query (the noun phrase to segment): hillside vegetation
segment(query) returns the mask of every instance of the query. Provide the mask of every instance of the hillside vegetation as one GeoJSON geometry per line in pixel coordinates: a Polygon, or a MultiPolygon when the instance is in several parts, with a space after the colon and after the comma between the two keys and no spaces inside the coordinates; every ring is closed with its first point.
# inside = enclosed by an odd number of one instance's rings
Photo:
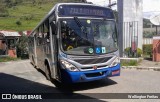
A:
{"type": "Polygon", "coordinates": [[[0,0],[0,30],[13,30],[17,31],[32,30],[40,21],[50,10],[56,3],[61,2],[67,2],[80,1],[78,0],[0,0]]]}

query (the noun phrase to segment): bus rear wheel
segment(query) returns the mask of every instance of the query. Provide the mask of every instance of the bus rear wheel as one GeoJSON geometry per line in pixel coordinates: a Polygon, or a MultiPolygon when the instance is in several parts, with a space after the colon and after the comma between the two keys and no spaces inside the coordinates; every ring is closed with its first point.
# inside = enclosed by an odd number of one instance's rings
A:
{"type": "Polygon", "coordinates": [[[49,65],[47,64],[45,64],[45,72],[46,78],[47,80],[51,80],[51,74],[49,69],[49,65]]]}

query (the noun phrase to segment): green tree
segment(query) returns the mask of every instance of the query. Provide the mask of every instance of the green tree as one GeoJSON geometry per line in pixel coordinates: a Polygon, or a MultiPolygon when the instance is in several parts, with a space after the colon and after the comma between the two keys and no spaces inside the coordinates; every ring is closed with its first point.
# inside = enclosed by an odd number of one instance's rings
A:
{"type": "Polygon", "coordinates": [[[28,37],[24,34],[22,34],[22,35],[19,39],[18,43],[16,44],[17,50],[17,57],[24,58],[28,58],[28,37]]]}

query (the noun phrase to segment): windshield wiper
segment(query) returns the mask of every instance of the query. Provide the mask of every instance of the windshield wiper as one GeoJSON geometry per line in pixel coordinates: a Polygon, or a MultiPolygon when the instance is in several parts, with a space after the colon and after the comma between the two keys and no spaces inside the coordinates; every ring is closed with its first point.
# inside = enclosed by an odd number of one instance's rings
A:
{"type": "MultiPolygon", "coordinates": [[[[81,37],[91,43],[93,47],[94,50],[95,48],[94,42],[95,44],[94,40],[94,36],[93,38],[93,42],[91,41],[89,41],[88,36],[87,30],[85,26],[83,26],[79,19],[77,18],[79,17],[74,17],[75,22],[77,23],[78,27],[80,27],[83,34],[85,34],[86,37],[81,37]]],[[[94,54],[95,54],[95,53],[94,52],[94,54]]]]}
{"type": "Polygon", "coordinates": [[[88,39],[86,28],[84,27],[78,18],[79,17],[74,17],[74,19],[77,24],[81,29],[81,30],[83,33],[83,35],[84,33],[87,39],[88,39]]]}
{"type": "Polygon", "coordinates": [[[78,18],[79,17],[74,17],[74,19],[79,27],[82,27],[82,25],[78,18]]]}

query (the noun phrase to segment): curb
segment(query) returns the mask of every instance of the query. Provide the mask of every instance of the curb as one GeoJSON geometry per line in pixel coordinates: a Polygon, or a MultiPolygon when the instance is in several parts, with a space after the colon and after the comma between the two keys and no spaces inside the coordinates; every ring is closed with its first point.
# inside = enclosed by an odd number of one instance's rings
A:
{"type": "Polygon", "coordinates": [[[125,69],[129,69],[142,70],[155,71],[160,71],[160,67],[149,67],[145,68],[147,67],[135,66],[123,66],[120,68],[125,69]]]}

